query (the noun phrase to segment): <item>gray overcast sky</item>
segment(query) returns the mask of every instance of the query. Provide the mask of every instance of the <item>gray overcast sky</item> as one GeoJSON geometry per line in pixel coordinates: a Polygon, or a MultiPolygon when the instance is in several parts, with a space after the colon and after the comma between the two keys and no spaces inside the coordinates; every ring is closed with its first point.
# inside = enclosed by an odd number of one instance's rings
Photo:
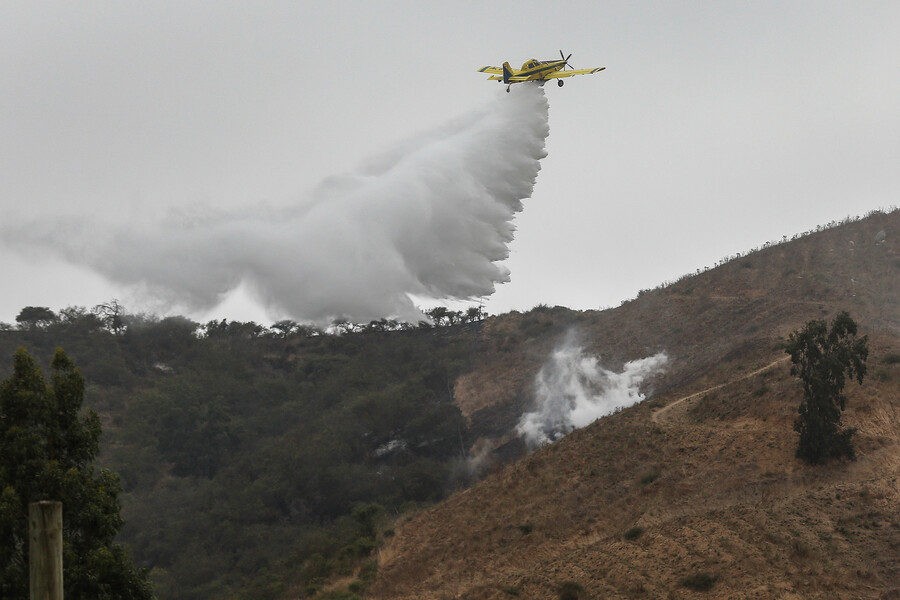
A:
{"type": "MultiPolygon", "coordinates": [[[[501,99],[502,87],[476,71],[483,65],[553,58],[563,48],[576,68],[607,66],[601,74],[570,78],[564,88],[548,85],[550,133],[535,191],[516,220],[517,234],[506,263],[512,275],[485,304],[491,313],[530,308],[539,302],[587,309],[608,306],[730,254],[840,218],[900,203],[900,13],[899,2],[760,1],[734,2],[480,2],[156,2],[1,2],[0,20],[0,220],[84,214],[107,224],[138,223],[174,209],[188,213],[204,205],[230,210],[294,203],[328,176],[348,172],[398,142],[501,99]]],[[[93,305],[116,296],[131,309],[153,308],[131,290],[107,282],[86,268],[0,245],[3,291],[0,295],[0,321],[12,322],[23,306],[93,305]]],[[[238,298],[201,317],[264,318],[238,298]]]]}

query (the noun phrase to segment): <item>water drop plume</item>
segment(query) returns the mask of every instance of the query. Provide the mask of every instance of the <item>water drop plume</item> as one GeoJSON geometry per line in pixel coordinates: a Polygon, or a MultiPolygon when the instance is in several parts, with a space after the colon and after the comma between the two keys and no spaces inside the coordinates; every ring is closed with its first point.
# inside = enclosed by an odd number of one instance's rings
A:
{"type": "Polygon", "coordinates": [[[207,312],[240,285],[265,307],[270,316],[318,323],[343,317],[359,323],[388,316],[415,321],[422,316],[410,298],[467,299],[493,294],[495,285],[509,280],[509,271],[499,263],[507,257],[514,232],[513,219],[533,190],[549,131],[547,99],[541,87],[517,85],[510,94],[501,93],[487,105],[426,134],[422,134],[365,163],[358,171],[326,179],[300,203],[279,209],[261,207],[233,212],[203,210],[188,217],[178,212],[154,223],[117,222],[109,226],[73,217],[3,225],[0,234],[10,248],[47,250],[72,262],[85,265],[114,282],[127,285],[173,308],[207,312]]]}
{"type": "Polygon", "coordinates": [[[575,335],[571,333],[562,345],[555,350],[536,376],[535,383],[536,407],[534,411],[522,415],[516,430],[532,448],[555,441],[572,431],[586,426],[598,419],[638,403],[646,398],[646,393],[640,390],[647,379],[663,371],[668,361],[665,351],[642,359],[626,362],[621,372],[616,372],[603,368],[599,362],[599,357],[587,354],[575,335]]]}

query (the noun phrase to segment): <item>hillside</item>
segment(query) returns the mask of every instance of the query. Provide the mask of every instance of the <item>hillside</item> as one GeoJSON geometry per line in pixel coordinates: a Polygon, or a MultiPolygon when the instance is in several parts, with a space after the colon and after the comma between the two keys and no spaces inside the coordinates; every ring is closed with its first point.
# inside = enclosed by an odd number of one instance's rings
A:
{"type": "Polygon", "coordinates": [[[455,400],[475,428],[484,420],[511,427],[528,403],[536,371],[567,328],[577,327],[586,346],[613,367],[663,349],[670,355],[669,369],[653,381],[654,398],[602,420],[493,473],[479,483],[403,523],[380,551],[378,576],[366,598],[560,598],[563,584],[584,598],[701,597],[693,588],[711,583],[715,597],[752,598],[900,598],[900,494],[896,480],[900,463],[900,278],[900,211],[843,224],[759,250],[640,297],[611,311],[574,314],[558,309],[498,317],[484,326],[488,349],[478,369],[460,377],[455,400]],[[802,393],[778,344],[793,330],[812,318],[828,318],[847,309],[870,339],[869,376],[863,386],[849,385],[845,424],[858,428],[858,461],[809,468],[794,458],[796,435],[791,428],[802,393]]]}
{"type": "MultiPolygon", "coordinates": [[[[56,346],[64,348],[84,373],[87,383],[85,403],[99,412],[103,427],[99,466],[119,473],[123,485],[122,510],[126,523],[119,540],[128,546],[137,565],[148,569],[156,593],[161,599],[272,598],[280,594],[297,565],[317,564],[302,577],[310,581],[344,571],[366,559],[374,546],[374,523],[380,518],[439,500],[469,479],[463,459],[472,438],[451,396],[453,379],[471,367],[480,322],[447,327],[404,327],[386,322],[360,327],[342,324],[342,333],[327,333],[285,322],[269,329],[253,323],[215,321],[202,325],[177,317],[163,319],[123,313],[116,319],[103,319],[104,310],[69,309],[56,314],[46,308],[23,313],[40,317],[0,332],[0,354],[10,357],[22,345],[45,367],[56,346]]],[[[0,378],[9,375],[10,359],[0,366],[0,378]]]]}
{"type": "MultiPolygon", "coordinates": [[[[127,314],[115,302],[90,310],[71,306],[56,313],[40,307],[17,327],[0,325],[0,355],[9,357],[23,345],[44,365],[60,345],[84,372],[88,385],[85,400],[104,420],[100,463],[123,477],[123,538],[138,565],[148,568],[160,600],[261,599],[361,594],[368,598],[559,598],[562,584],[586,597],[692,597],[678,580],[703,572],[715,577],[716,594],[738,597],[811,596],[879,597],[900,584],[894,570],[900,539],[896,486],[900,324],[900,210],[835,225],[724,262],[602,312],[542,306],[498,316],[435,314],[438,325],[407,326],[384,320],[361,326],[338,321],[329,333],[287,321],[272,326],[226,321],[198,324],[183,318],[127,314]],[[828,318],[846,309],[870,337],[869,377],[863,387],[850,386],[847,423],[859,428],[859,461],[810,470],[793,459],[795,436],[791,428],[801,393],[778,346],[787,334],[812,318],[828,318]],[[535,378],[557,348],[568,341],[615,374],[636,360],[665,352],[666,369],[634,384],[651,399],[595,423],[529,455],[515,427],[537,401],[535,378]]],[[[9,360],[0,362],[0,378],[9,375],[9,360]]]]}
{"type": "Polygon", "coordinates": [[[900,289],[896,283],[900,272],[900,254],[893,239],[877,245],[873,240],[880,231],[896,230],[900,217],[896,211],[809,234],[735,258],[716,268],[688,277],[666,287],[643,293],[614,310],[575,312],[560,308],[538,308],[526,314],[511,313],[488,321],[485,326],[485,350],[476,370],[459,378],[454,397],[463,414],[476,424],[484,420],[496,420],[498,414],[520,415],[530,402],[535,372],[571,329],[577,330],[586,351],[601,356],[605,366],[618,370],[624,362],[665,350],[671,359],[667,372],[653,382],[656,394],[688,385],[716,370],[771,350],[773,343],[810,319],[828,317],[843,308],[871,329],[900,333],[900,289]]]}

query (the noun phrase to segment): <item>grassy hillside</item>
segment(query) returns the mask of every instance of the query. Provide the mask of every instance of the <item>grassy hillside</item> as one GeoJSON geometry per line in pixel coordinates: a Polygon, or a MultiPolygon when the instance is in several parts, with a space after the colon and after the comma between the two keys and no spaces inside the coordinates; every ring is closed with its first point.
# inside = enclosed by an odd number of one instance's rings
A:
{"type": "MultiPolygon", "coordinates": [[[[647,293],[615,310],[564,317],[579,327],[588,346],[614,365],[665,348],[671,357],[671,368],[657,381],[655,398],[602,420],[536,452],[404,523],[380,551],[378,577],[367,598],[693,598],[710,589],[716,598],[890,598],[900,590],[900,487],[900,240],[900,213],[895,211],[835,227],[739,257],[716,268],[647,293]],[[848,384],[849,407],[844,423],[858,428],[858,461],[810,468],[794,458],[796,435],[791,428],[802,393],[778,344],[806,320],[831,316],[848,309],[870,339],[869,376],[864,385],[848,384]],[[884,243],[875,243],[880,230],[887,233],[884,243]]],[[[526,406],[536,368],[567,324],[553,311],[500,317],[487,325],[494,346],[479,369],[461,378],[456,401],[470,418],[516,403],[526,406]],[[549,321],[544,337],[525,333],[549,321]],[[522,350],[505,352],[512,336],[522,350]]]]}

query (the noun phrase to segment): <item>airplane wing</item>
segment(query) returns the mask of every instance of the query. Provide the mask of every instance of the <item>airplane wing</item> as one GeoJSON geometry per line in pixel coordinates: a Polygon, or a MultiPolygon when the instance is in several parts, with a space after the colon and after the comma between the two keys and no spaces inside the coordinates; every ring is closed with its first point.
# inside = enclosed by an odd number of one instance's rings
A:
{"type": "Polygon", "coordinates": [[[503,71],[501,67],[490,66],[486,66],[479,69],[479,72],[492,74],[497,75],[502,75],[503,71]]]}
{"type": "Polygon", "coordinates": [[[598,67],[600,68],[586,69],[582,69],[563,71],[558,71],[551,73],[547,74],[544,78],[546,79],[561,78],[569,77],[574,75],[585,74],[591,74],[599,72],[605,69],[605,67],[598,67]]]}

